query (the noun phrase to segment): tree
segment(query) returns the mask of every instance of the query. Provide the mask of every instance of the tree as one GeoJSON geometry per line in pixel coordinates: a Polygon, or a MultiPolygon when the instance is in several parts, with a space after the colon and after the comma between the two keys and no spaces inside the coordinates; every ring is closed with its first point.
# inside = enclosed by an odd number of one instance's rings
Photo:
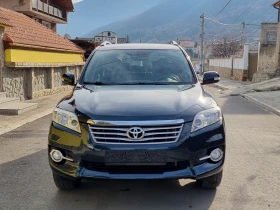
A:
{"type": "Polygon", "coordinates": [[[236,55],[242,49],[241,42],[240,40],[235,40],[225,37],[222,41],[220,40],[212,42],[211,46],[210,44],[211,49],[211,53],[213,57],[218,58],[224,58],[236,55]]]}

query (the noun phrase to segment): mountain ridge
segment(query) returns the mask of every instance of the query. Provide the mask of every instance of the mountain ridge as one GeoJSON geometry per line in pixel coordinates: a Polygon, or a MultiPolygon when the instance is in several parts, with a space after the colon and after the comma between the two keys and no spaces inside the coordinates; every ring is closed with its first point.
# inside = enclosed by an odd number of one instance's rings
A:
{"type": "MultiPolygon", "coordinates": [[[[199,2],[196,0],[165,0],[139,14],[123,20],[114,22],[104,26],[95,29],[83,36],[86,37],[93,37],[100,32],[107,30],[115,31],[119,37],[125,37],[129,35],[131,42],[138,42],[140,39],[145,42],[164,42],[181,37],[189,37],[198,42],[200,31],[200,15],[204,13],[210,16],[214,16],[222,9],[225,4],[225,0],[200,0],[199,2]]],[[[276,0],[258,0],[247,13],[238,18],[247,8],[254,3],[254,0],[249,0],[245,2],[242,0],[236,0],[231,3],[216,19],[221,22],[228,23],[240,23],[240,28],[239,26],[234,29],[226,27],[221,27],[221,25],[206,20],[206,33],[220,35],[224,32],[225,33],[239,35],[242,27],[241,23],[246,19],[251,24],[247,26],[247,36],[252,31],[260,27],[260,23],[266,21],[276,10],[273,11],[272,4],[276,0]],[[272,11],[271,13],[268,13],[268,9],[272,11]]],[[[276,20],[278,14],[275,14],[275,18],[271,20],[276,20]]]]}

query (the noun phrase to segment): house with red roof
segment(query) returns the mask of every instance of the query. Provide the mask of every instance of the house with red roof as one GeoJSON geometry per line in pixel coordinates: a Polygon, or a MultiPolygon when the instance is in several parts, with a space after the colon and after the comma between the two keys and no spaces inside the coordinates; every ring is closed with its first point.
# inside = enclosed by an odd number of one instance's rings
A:
{"type": "Polygon", "coordinates": [[[53,31],[23,13],[13,11],[0,7],[0,55],[2,55],[0,61],[0,73],[2,76],[0,80],[0,87],[1,91],[5,91],[8,97],[17,97],[23,99],[21,100],[31,99],[55,93],[64,90],[69,87],[62,86],[61,77],[63,73],[70,72],[75,73],[78,78],[84,64],[84,51],[69,40],[62,37],[53,31]]]}

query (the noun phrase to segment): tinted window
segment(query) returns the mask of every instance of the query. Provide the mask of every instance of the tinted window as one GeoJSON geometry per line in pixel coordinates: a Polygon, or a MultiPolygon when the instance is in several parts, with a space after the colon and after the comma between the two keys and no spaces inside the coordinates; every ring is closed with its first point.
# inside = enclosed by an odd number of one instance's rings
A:
{"type": "Polygon", "coordinates": [[[92,58],[88,65],[83,78],[83,82],[88,83],[93,83],[100,82],[106,84],[131,84],[148,83],[155,84],[194,83],[194,77],[189,64],[184,55],[180,50],[112,50],[110,51],[97,51],[92,58]]]}

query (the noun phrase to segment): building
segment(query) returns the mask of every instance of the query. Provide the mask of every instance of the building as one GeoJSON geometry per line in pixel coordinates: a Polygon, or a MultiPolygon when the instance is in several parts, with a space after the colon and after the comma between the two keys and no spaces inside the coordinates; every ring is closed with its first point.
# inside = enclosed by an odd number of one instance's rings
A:
{"type": "Polygon", "coordinates": [[[108,41],[112,43],[112,44],[116,44],[118,43],[117,40],[117,36],[115,32],[109,31],[105,31],[95,36],[94,39],[95,43],[101,43],[105,41],[108,41]]]}
{"type": "Polygon", "coordinates": [[[278,23],[262,23],[261,26],[261,35],[259,43],[258,57],[257,72],[254,74],[253,79],[254,82],[258,82],[274,78],[275,77],[280,76],[280,21],[279,23],[280,17],[280,1],[275,2],[272,6],[277,9],[279,11],[278,14],[278,23]]]}
{"type": "Polygon", "coordinates": [[[120,44],[128,43],[128,37],[126,38],[117,38],[117,43],[120,44]]]}
{"type": "Polygon", "coordinates": [[[190,39],[186,38],[188,39],[178,39],[178,42],[180,45],[181,46],[185,49],[193,49],[195,46],[195,42],[194,42],[190,39]]]}
{"type": "Polygon", "coordinates": [[[84,54],[86,61],[90,55],[95,48],[96,48],[97,44],[97,43],[94,42],[94,39],[84,38],[80,38],[76,37],[75,39],[70,39],[71,43],[72,42],[83,49],[85,52],[84,54]]]}
{"type": "Polygon", "coordinates": [[[23,100],[36,98],[42,96],[53,94],[60,91],[69,89],[70,87],[62,86],[61,77],[63,73],[69,72],[74,73],[77,78],[80,74],[84,64],[84,51],[80,48],[70,41],[62,37],[23,14],[6,9],[0,7],[0,21],[1,31],[0,50],[1,64],[0,73],[3,77],[0,77],[0,86],[2,91],[5,91],[8,97],[15,97],[23,100]]]}
{"type": "MultiPolygon", "coordinates": [[[[4,44],[3,40],[5,33],[5,28],[9,28],[14,26],[13,25],[11,21],[2,14],[0,12],[0,77],[1,79],[2,77],[2,70],[5,65],[5,54],[3,53],[4,51],[4,44]]],[[[0,92],[2,91],[2,85],[3,87],[2,81],[0,78],[0,92]]]]}
{"type": "Polygon", "coordinates": [[[186,51],[193,61],[199,59],[199,55],[200,51],[199,53],[197,46],[198,48],[198,45],[190,39],[188,38],[182,38],[177,40],[181,47],[183,47],[186,51]]]}
{"type": "Polygon", "coordinates": [[[1,7],[18,12],[25,14],[46,27],[56,32],[56,28],[57,24],[67,24],[68,20],[68,13],[74,11],[74,7],[72,1],[73,0],[0,0],[0,7],[1,7]]]}

